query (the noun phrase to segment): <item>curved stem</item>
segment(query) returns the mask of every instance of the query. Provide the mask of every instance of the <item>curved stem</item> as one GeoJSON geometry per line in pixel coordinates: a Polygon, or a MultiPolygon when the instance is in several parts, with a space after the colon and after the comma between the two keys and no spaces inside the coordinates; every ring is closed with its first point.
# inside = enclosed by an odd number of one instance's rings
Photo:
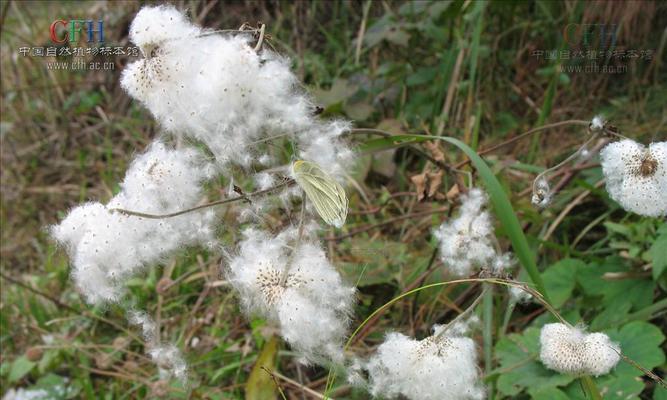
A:
{"type": "Polygon", "coordinates": [[[289,271],[292,265],[302,238],[304,229],[304,225],[306,206],[307,197],[305,191],[302,191],[302,204],[299,223],[297,232],[297,236],[294,246],[283,271],[280,278],[280,286],[285,286],[287,279],[289,275],[289,271]]]}
{"type": "Polygon", "coordinates": [[[257,52],[261,49],[264,40],[266,24],[262,24],[260,30],[260,35],[256,45],[254,49],[256,53],[257,52]]]}
{"type": "Polygon", "coordinates": [[[436,334],[434,335],[435,339],[439,339],[443,337],[446,332],[457,322],[461,320],[471,314],[484,297],[489,290],[489,286],[485,286],[479,296],[462,312],[451,321],[443,328],[436,334]]]}
{"type": "Polygon", "coordinates": [[[569,156],[564,160],[558,164],[543,171],[537,175],[533,182],[533,193],[538,189],[536,187],[538,182],[547,174],[553,171],[558,169],[578,156],[582,151],[584,149],[594,140],[598,137],[598,133],[593,133],[589,139],[581,146],[580,146],[578,150],[569,156]]]}
{"type": "Polygon", "coordinates": [[[273,187],[247,194],[244,194],[234,198],[215,201],[184,210],[166,214],[152,214],[135,211],[119,208],[112,208],[108,211],[117,212],[129,216],[133,216],[151,219],[161,219],[174,217],[188,213],[215,206],[232,203],[243,200],[250,200],[251,198],[270,193],[289,185],[293,184],[295,181],[292,179],[288,179],[283,182],[273,187]]]}

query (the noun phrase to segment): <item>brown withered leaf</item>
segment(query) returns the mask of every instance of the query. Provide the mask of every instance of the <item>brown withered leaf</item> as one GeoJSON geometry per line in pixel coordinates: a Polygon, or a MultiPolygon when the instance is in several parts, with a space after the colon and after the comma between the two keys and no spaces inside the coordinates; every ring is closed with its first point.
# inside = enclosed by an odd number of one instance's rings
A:
{"type": "Polygon", "coordinates": [[[435,160],[439,162],[444,162],[445,161],[445,157],[444,153],[440,148],[440,144],[436,142],[432,141],[428,141],[423,143],[423,145],[428,151],[433,158],[435,160]]]}
{"type": "Polygon", "coordinates": [[[415,186],[418,201],[421,201],[425,198],[434,198],[440,200],[444,199],[444,195],[438,191],[442,184],[444,172],[443,170],[438,170],[436,171],[426,171],[420,174],[413,175],[410,179],[415,186]]]}
{"type": "Polygon", "coordinates": [[[422,172],[424,173],[413,175],[410,179],[415,186],[415,188],[417,195],[418,201],[420,201],[425,197],[426,187],[426,172],[422,172]]]}
{"type": "Polygon", "coordinates": [[[447,199],[451,201],[452,201],[456,198],[457,198],[460,192],[460,188],[459,188],[458,184],[454,184],[447,193],[446,196],[447,199]]]}

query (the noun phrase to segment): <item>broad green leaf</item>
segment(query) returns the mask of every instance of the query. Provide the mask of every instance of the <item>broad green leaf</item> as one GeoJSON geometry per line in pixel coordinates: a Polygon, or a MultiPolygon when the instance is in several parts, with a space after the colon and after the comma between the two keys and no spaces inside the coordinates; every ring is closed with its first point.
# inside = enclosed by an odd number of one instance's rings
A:
{"type": "Polygon", "coordinates": [[[344,102],[356,92],[358,88],[354,85],[350,83],[345,79],[340,78],[335,80],[329,90],[317,89],[313,90],[313,95],[325,108],[329,108],[330,106],[344,102]]]}
{"type": "Polygon", "coordinates": [[[501,339],[496,345],[495,352],[501,366],[495,371],[500,374],[497,384],[498,389],[503,395],[514,396],[526,389],[536,390],[564,386],[576,379],[571,376],[556,373],[545,368],[538,360],[540,329],[532,327],[527,329],[521,334],[512,334],[501,339]]]}
{"type": "MultiPolygon", "coordinates": [[[[395,280],[401,283],[401,267],[407,265],[414,266],[416,262],[415,254],[409,251],[408,245],[404,243],[382,240],[372,240],[361,237],[349,243],[349,255],[344,262],[339,265],[345,277],[352,282],[358,282],[358,286],[366,286],[376,284],[388,283],[395,280]]],[[[348,244],[348,242],[342,245],[344,251],[348,244]]]]}
{"type": "Polygon", "coordinates": [[[568,400],[571,398],[567,394],[560,390],[554,387],[545,387],[547,388],[533,387],[528,392],[532,398],[537,400],[541,399],[558,400],[568,400]]]}
{"type": "Polygon", "coordinates": [[[652,304],[655,284],[652,280],[627,278],[619,279],[605,279],[604,274],[609,273],[628,273],[632,272],[626,262],[620,258],[610,257],[601,264],[595,263],[588,264],[578,269],[577,274],[577,282],[586,296],[600,297],[602,309],[598,312],[598,317],[591,322],[591,328],[595,330],[612,326],[612,321],[622,321],[625,312],[642,309],[652,304]],[[629,303],[632,308],[627,308],[629,303]],[[618,312],[614,315],[614,310],[618,312]]]}
{"type": "MultiPolygon", "coordinates": [[[[660,365],[665,362],[665,355],[660,347],[665,339],[664,335],[658,327],[652,324],[641,321],[635,321],[625,325],[618,331],[609,331],[608,333],[611,339],[620,343],[622,353],[635,362],[645,368],[650,370],[660,365]]],[[[616,375],[624,375],[641,376],[643,373],[628,363],[621,361],[614,371],[616,375]]]]}
{"type": "Polygon", "coordinates": [[[31,386],[30,389],[40,390],[46,393],[44,397],[53,400],[63,400],[76,398],[79,393],[80,389],[76,384],[76,382],[68,383],[68,379],[64,377],[51,373],[49,373],[38,380],[35,385],[31,386]]]}
{"type": "MultiPolygon", "coordinates": [[[[661,233],[650,248],[649,253],[651,257],[652,265],[652,275],[654,280],[657,280],[664,271],[667,266],[667,229],[660,229],[666,232],[661,233]]],[[[667,224],[662,225],[667,227],[667,224]]]]}
{"type": "Polygon", "coordinates": [[[274,399],[277,395],[276,385],[271,376],[265,369],[271,371],[275,368],[278,349],[278,337],[272,336],[265,344],[251,372],[246,384],[246,389],[245,400],[255,400],[274,399]]]}
{"type": "Polygon", "coordinates": [[[665,388],[659,385],[656,385],[653,396],[653,400],[667,400],[667,388],[665,388]]]}
{"type": "MultiPolygon", "coordinates": [[[[643,390],[644,386],[641,378],[625,375],[617,376],[612,373],[599,378],[594,379],[596,385],[605,400],[639,400],[638,394],[643,390]]],[[[579,381],[574,381],[563,390],[567,393],[569,399],[574,400],[591,400],[583,391],[579,381]]]]}
{"type": "Polygon", "coordinates": [[[21,356],[12,362],[12,363],[8,378],[8,382],[14,382],[18,381],[28,374],[37,363],[28,360],[26,356],[21,356]]]}
{"type": "Polygon", "coordinates": [[[549,267],[542,275],[546,287],[550,295],[551,303],[555,308],[559,308],[567,301],[575,287],[577,270],[580,268],[585,267],[585,263],[579,260],[573,259],[563,259],[549,267]]]}

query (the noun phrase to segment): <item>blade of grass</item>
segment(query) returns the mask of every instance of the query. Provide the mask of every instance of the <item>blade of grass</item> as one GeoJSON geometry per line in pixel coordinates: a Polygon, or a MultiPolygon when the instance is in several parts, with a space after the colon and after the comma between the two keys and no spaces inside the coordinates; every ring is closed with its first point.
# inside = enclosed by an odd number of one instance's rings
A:
{"type": "MultiPolygon", "coordinates": [[[[535,126],[542,126],[551,113],[553,102],[556,92],[556,90],[560,76],[561,64],[559,61],[554,67],[555,71],[548,86],[544,101],[540,110],[537,122],[535,126]]],[[[540,134],[534,135],[531,141],[530,149],[527,161],[528,164],[533,164],[538,149],[540,134]]]]}

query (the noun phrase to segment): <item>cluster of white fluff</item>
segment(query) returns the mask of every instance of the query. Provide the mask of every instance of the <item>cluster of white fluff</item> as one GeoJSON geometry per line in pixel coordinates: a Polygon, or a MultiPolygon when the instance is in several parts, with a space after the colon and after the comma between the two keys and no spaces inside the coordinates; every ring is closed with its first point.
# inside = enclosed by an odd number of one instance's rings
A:
{"type": "Polygon", "coordinates": [[[297,245],[298,229],[290,228],[275,236],[253,229],[246,230],[237,255],[230,259],[228,274],[231,283],[240,293],[243,304],[249,314],[258,314],[279,325],[281,335],[296,350],[303,355],[305,361],[316,361],[326,358],[339,362],[343,360],[342,346],[355,296],[355,289],[344,284],[341,277],[329,261],[321,247],[309,239],[303,239],[297,245]]]}
{"type": "Polygon", "coordinates": [[[501,274],[510,264],[510,256],[497,253],[494,244],[494,232],[491,215],[486,208],[487,194],[478,188],[473,188],[466,194],[461,196],[461,205],[458,217],[444,223],[433,233],[439,243],[441,261],[449,268],[453,275],[461,277],[468,276],[478,269],[483,269],[495,275],[501,274]]]}
{"type": "Polygon", "coordinates": [[[606,180],[606,187],[610,197],[616,201],[626,210],[642,215],[654,217],[659,217],[667,215],[667,141],[652,143],[647,147],[631,140],[627,139],[612,143],[604,147],[600,154],[602,167],[606,180]]]}
{"type": "MultiPolygon", "coordinates": [[[[15,389],[13,388],[8,390],[3,394],[2,400],[46,400],[51,398],[52,394],[47,391],[43,389],[27,389],[21,388],[15,389]]],[[[63,387],[63,396],[65,391],[63,387]]]]}
{"type": "Polygon", "coordinates": [[[349,148],[342,143],[340,136],[349,129],[349,124],[341,122],[320,123],[313,115],[313,107],[308,97],[300,92],[297,79],[290,69],[289,60],[265,48],[255,51],[253,35],[248,33],[220,34],[202,29],[194,25],[181,13],[171,6],[143,7],[130,26],[130,40],[141,48],[145,58],[131,64],[122,72],[121,85],[130,95],[143,103],[168,132],[193,138],[204,143],[216,157],[219,167],[231,161],[247,166],[261,158],[248,146],[259,139],[285,134],[297,142],[300,157],[317,163],[338,177],[352,157],[349,148]]]}
{"type": "MultiPolygon", "coordinates": [[[[275,165],[275,160],[262,149],[261,143],[283,137],[295,144],[297,158],[313,162],[338,180],[343,180],[354,154],[341,138],[351,127],[344,121],[319,121],[310,100],[301,90],[288,60],[262,46],[255,46],[256,36],[247,32],[223,33],[205,30],[193,24],[171,5],[143,7],[130,26],[130,40],[141,49],[144,58],[128,65],[122,74],[121,85],[130,95],[144,104],[168,134],[202,143],[215,156],[214,162],[205,161],[202,150],[174,149],[159,140],[133,161],[117,195],[106,205],[96,202],[87,203],[73,209],[61,223],[51,228],[52,235],[69,253],[75,283],[91,304],[121,300],[126,280],[185,246],[214,243],[214,211],[198,211],[167,218],[150,218],[111,210],[121,209],[152,215],[168,214],[194,207],[201,200],[203,183],[232,163],[247,167],[270,167],[254,176],[258,191],[277,185],[275,171],[287,172],[288,167],[275,165]]],[[[231,260],[229,274],[249,312],[258,313],[278,323],[284,338],[308,360],[330,359],[343,360],[341,345],[354,299],[355,289],[345,285],[319,246],[311,240],[296,244],[297,229],[290,229],[276,237],[254,230],[247,231],[238,256],[231,260]]],[[[148,316],[130,311],[130,321],[144,328],[148,352],[160,368],[161,373],[185,379],[187,367],[176,347],[160,343],[148,316]]],[[[253,200],[242,212],[242,218],[257,218],[264,208],[262,200],[253,200]]],[[[288,209],[298,188],[286,186],[278,197],[288,209]]]]}
{"type": "Polygon", "coordinates": [[[540,338],[540,358],[543,364],[548,368],[562,373],[574,375],[590,375],[599,376],[609,373],[616,365],[620,359],[620,348],[618,344],[612,342],[608,336],[602,333],[586,333],[582,327],[570,327],[560,323],[553,323],[544,325],[541,331],[540,338]]]}
{"type": "Polygon", "coordinates": [[[519,287],[515,286],[511,286],[509,289],[510,301],[517,303],[525,303],[530,301],[534,297],[530,293],[523,289],[519,287]]]}
{"type": "Polygon", "coordinates": [[[161,379],[165,379],[171,377],[175,377],[183,382],[187,381],[188,374],[187,365],[179,349],[172,344],[167,344],[161,343],[158,329],[154,321],[146,313],[139,311],[133,310],[128,313],[128,320],[133,324],[139,326],[142,330],[143,336],[146,341],[147,352],[159,368],[159,374],[161,379]]]}
{"type": "Polygon", "coordinates": [[[536,181],[534,185],[533,192],[531,199],[532,204],[537,207],[542,208],[546,208],[550,204],[553,199],[553,194],[547,180],[543,178],[536,181]]]}
{"type": "Polygon", "coordinates": [[[416,340],[399,333],[390,333],[364,367],[368,370],[370,381],[370,390],[373,395],[394,398],[401,395],[412,400],[460,400],[481,399],[485,398],[485,391],[479,380],[476,348],[473,340],[461,335],[462,329],[454,326],[441,335],[441,330],[445,328],[436,325],[434,335],[422,340],[416,340]]]}
{"type": "Polygon", "coordinates": [[[209,244],[213,237],[212,223],[214,215],[212,211],[202,212],[165,219],[149,219],[110,211],[111,208],[121,208],[159,214],[168,213],[195,206],[201,195],[200,185],[210,176],[211,166],[193,150],[171,149],[161,142],[156,142],[132,162],[122,183],[120,192],[110,200],[106,206],[97,202],[90,202],[72,209],[66,218],[58,225],[51,227],[52,236],[66,248],[72,263],[74,280],[89,303],[94,304],[118,300],[122,294],[125,281],[148,266],[158,263],[175,251],[189,245],[209,244]]]}
{"type": "Polygon", "coordinates": [[[599,115],[596,115],[591,121],[589,128],[594,132],[599,132],[603,130],[606,123],[606,121],[603,116],[599,115]]]}

